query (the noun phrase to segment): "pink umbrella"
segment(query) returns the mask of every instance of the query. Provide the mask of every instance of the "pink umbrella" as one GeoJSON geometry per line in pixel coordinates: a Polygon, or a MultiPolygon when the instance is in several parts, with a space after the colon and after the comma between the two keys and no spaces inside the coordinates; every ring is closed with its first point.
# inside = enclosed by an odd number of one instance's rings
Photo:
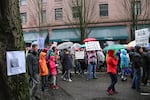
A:
{"type": "Polygon", "coordinates": [[[85,42],[96,41],[96,39],[94,38],[86,38],[86,40],[85,38],[83,42],[85,42]]]}

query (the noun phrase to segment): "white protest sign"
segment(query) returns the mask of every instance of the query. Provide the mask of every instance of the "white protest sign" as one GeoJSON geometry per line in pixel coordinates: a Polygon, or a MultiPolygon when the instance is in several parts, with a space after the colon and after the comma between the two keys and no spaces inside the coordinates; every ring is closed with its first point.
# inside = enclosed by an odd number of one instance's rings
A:
{"type": "Polygon", "coordinates": [[[136,45],[143,47],[147,47],[149,44],[149,32],[148,28],[143,29],[137,30],[135,32],[135,37],[136,45]]]}
{"type": "Polygon", "coordinates": [[[84,53],[85,55],[84,51],[76,51],[75,54],[75,59],[84,59],[84,53]]]}
{"type": "Polygon", "coordinates": [[[6,53],[7,63],[7,74],[8,76],[15,75],[23,73],[26,73],[25,56],[25,52],[23,51],[9,51],[6,53]]]}
{"type": "Polygon", "coordinates": [[[53,42],[53,46],[56,47],[57,47],[58,42],[57,44],[57,42],[53,42]]]}
{"type": "Polygon", "coordinates": [[[87,51],[100,50],[101,49],[100,45],[98,41],[92,41],[90,42],[86,42],[85,44],[86,48],[86,52],[87,51]]]}
{"type": "Polygon", "coordinates": [[[44,49],[44,44],[45,40],[44,37],[39,37],[37,40],[38,48],[40,49],[44,49]]]}

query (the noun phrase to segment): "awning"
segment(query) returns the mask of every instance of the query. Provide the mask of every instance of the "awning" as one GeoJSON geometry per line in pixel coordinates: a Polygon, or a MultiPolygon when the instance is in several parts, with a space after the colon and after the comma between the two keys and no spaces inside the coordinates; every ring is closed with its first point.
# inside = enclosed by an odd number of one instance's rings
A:
{"type": "Polygon", "coordinates": [[[46,30],[43,31],[40,31],[40,33],[38,32],[23,32],[24,39],[25,43],[32,43],[32,42],[37,40],[41,33],[41,36],[45,38],[45,40],[48,34],[48,31],[46,30]]]}
{"type": "Polygon", "coordinates": [[[52,30],[52,32],[50,36],[50,41],[62,42],[63,41],[80,41],[80,35],[79,30],[75,29],[56,29],[58,30],[54,29],[56,30],[52,30]]]}
{"type": "Polygon", "coordinates": [[[128,34],[127,27],[125,26],[112,26],[110,27],[102,27],[90,28],[91,31],[88,37],[96,38],[98,40],[114,40],[127,39],[128,38],[128,34]]]}

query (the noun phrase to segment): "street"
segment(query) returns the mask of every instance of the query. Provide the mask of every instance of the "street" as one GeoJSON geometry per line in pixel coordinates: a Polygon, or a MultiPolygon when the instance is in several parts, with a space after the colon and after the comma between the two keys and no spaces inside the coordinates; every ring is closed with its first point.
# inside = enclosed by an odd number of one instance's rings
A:
{"type": "Polygon", "coordinates": [[[128,79],[128,80],[124,82],[120,81],[120,79],[118,76],[118,82],[116,86],[116,88],[119,93],[117,94],[112,95],[108,95],[106,92],[106,89],[109,84],[110,80],[108,75],[104,72],[97,72],[97,75],[98,79],[92,79],[88,81],[86,79],[86,75],[85,75],[82,77],[78,75],[74,75],[74,73],[72,78],[73,82],[69,82],[71,83],[62,80],[60,77],[60,74],[58,77],[58,84],[60,87],[60,89],[58,90],[54,90],[50,89],[47,93],[42,93],[42,100],[150,100],[150,95],[146,94],[145,93],[145,92],[149,92],[150,94],[150,86],[141,86],[141,87],[144,92],[142,95],[138,92],[132,89],[131,88],[131,80],[129,76],[128,79]]]}

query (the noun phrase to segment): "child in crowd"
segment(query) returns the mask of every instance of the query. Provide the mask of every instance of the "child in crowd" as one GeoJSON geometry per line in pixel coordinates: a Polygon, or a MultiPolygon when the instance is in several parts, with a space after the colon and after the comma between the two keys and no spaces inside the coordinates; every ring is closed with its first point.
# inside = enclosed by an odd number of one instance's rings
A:
{"type": "Polygon", "coordinates": [[[39,56],[39,60],[40,72],[41,79],[42,85],[42,91],[46,91],[48,89],[45,89],[49,86],[47,86],[48,78],[48,70],[46,62],[46,53],[42,51],[39,56]]]}
{"type": "Polygon", "coordinates": [[[54,89],[59,89],[59,85],[58,87],[56,81],[57,81],[56,79],[57,77],[56,78],[57,74],[56,62],[55,64],[56,61],[54,52],[51,52],[50,59],[50,72],[52,80],[51,78],[52,82],[51,83],[51,88],[54,89]]]}

